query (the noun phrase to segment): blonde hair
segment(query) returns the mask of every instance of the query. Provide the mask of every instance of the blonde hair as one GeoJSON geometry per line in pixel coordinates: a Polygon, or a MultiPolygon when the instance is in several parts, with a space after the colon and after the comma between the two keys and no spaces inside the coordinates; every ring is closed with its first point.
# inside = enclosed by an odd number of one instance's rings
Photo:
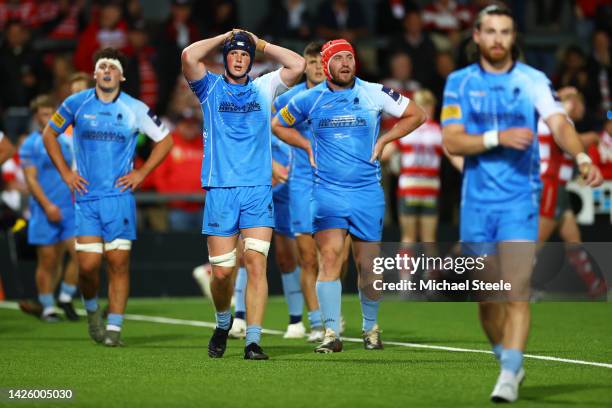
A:
{"type": "Polygon", "coordinates": [[[55,109],[55,104],[53,100],[49,95],[45,94],[41,94],[36,97],[31,101],[30,106],[31,111],[35,113],[41,108],[48,108],[55,109]]]}
{"type": "Polygon", "coordinates": [[[437,100],[433,93],[427,89],[423,89],[415,92],[412,99],[419,105],[423,107],[429,106],[431,107],[435,107],[437,100]]]}

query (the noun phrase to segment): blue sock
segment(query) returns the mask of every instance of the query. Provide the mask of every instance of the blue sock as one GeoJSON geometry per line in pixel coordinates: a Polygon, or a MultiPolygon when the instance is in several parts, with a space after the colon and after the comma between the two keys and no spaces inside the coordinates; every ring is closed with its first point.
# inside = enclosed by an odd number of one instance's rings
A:
{"type": "Polygon", "coordinates": [[[288,307],[290,319],[290,324],[297,323],[302,320],[302,316],[304,301],[301,289],[300,281],[301,269],[299,266],[292,272],[288,273],[281,273],[283,291],[288,307]]]}
{"type": "Polygon", "coordinates": [[[68,297],[72,298],[76,292],[77,288],[76,285],[74,285],[68,284],[62,281],[61,285],[60,296],[65,295],[70,296],[68,297]]]}
{"type": "Polygon", "coordinates": [[[339,337],[340,329],[341,303],[341,298],[342,288],[340,280],[334,281],[316,281],[316,290],[325,327],[332,329],[339,337]]]}
{"type": "Polygon", "coordinates": [[[227,310],[229,311],[216,312],[216,319],[217,327],[224,330],[229,330],[230,328],[231,316],[231,311],[227,310]]]}
{"type": "Polygon", "coordinates": [[[248,281],[246,268],[240,267],[236,276],[234,292],[235,294],[235,314],[236,318],[245,319],[246,317],[246,309],[245,298],[247,282],[248,281]]]}
{"type": "Polygon", "coordinates": [[[503,349],[501,356],[501,364],[502,370],[507,370],[512,372],[516,375],[522,366],[523,362],[523,354],[521,351],[514,349],[503,349]]]}
{"type": "Polygon", "coordinates": [[[116,330],[114,331],[118,331],[117,328],[120,329],[122,325],[124,317],[123,314],[109,313],[107,319],[107,331],[109,328],[109,326],[115,326],[111,328],[116,330]]]}
{"type": "Polygon", "coordinates": [[[501,358],[503,349],[503,345],[500,343],[499,343],[492,346],[493,353],[494,353],[497,360],[501,362],[501,358]]]}
{"type": "Polygon", "coordinates": [[[257,325],[248,325],[246,331],[246,344],[247,346],[252,343],[259,344],[261,339],[261,333],[262,329],[261,326],[257,325]]]}
{"type": "Polygon", "coordinates": [[[54,298],[53,293],[49,293],[45,294],[40,294],[38,295],[38,299],[42,306],[43,306],[43,310],[50,307],[53,307],[54,303],[54,298]]]}
{"type": "Polygon", "coordinates": [[[87,312],[95,312],[98,308],[98,300],[97,296],[90,299],[87,299],[83,298],[84,305],[87,312]]]}
{"type": "Polygon", "coordinates": [[[377,321],[378,312],[380,301],[374,300],[369,299],[363,292],[359,291],[359,296],[361,305],[362,313],[362,330],[366,332],[370,331],[376,325],[377,321]]]}
{"type": "Polygon", "coordinates": [[[316,309],[318,310],[309,311],[308,313],[308,317],[311,330],[313,328],[318,328],[323,326],[322,317],[322,315],[320,309],[316,309]]]}

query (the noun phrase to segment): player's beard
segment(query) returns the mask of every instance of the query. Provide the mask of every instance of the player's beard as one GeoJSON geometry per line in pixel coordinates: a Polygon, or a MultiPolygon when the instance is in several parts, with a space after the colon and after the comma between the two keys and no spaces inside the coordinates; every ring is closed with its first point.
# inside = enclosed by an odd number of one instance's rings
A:
{"type": "Polygon", "coordinates": [[[483,58],[489,63],[494,66],[502,65],[507,62],[511,57],[511,50],[501,46],[496,46],[504,52],[498,52],[496,55],[494,50],[492,50],[493,47],[489,48],[481,47],[480,52],[483,58]]]}
{"type": "Polygon", "coordinates": [[[341,80],[337,78],[339,76],[331,74],[331,82],[336,85],[342,87],[351,87],[355,80],[355,74],[356,73],[352,72],[349,79],[347,80],[341,80]]]}

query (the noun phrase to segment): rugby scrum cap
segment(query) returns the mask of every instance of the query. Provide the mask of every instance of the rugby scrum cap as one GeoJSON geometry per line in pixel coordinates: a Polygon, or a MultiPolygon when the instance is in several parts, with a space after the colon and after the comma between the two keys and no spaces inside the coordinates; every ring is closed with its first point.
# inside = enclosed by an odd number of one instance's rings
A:
{"type": "Polygon", "coordinates": [[[252,67],[255,57],[256,46],[251,36],[247,33],[243,31],[234,31],[224,42],[222,51],[225,70],[229,75],[229,71],[227,65],[227,57],[230,51],[237,50],[242,50],[247,52],[250,57],[250,61],[246,71],[240,78],[249,73],[252,67]]]}
{"type": "Polygon", "coordinates": [[[334,55],[338,53],[343,51],[347,51],[351,53],[354,58],[355,54],[353,47],[347,40],[343,39],[338,39],[327,42],[323,46],[321,52],[322,61],[324,72],[326,76],[329,80],[332,80],[331,74],[329,70],[329,66],[330,62],[334,55]]]}

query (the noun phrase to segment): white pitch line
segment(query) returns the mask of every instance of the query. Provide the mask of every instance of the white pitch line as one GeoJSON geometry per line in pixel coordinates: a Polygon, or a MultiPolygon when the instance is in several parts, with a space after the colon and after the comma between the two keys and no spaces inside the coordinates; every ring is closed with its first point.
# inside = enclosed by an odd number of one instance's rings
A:
{"type": "MultiPolygon", "coordinates": [[[[125,314],[125,319],[136,321],[166,324],[209,328],[214,329],[217,324],[210,322],[163,317],[132,314],[125,314]]],[[[472,349],[453,347],[391,341],[385,341],[383,344],[404,347],[456,352],[493,354],[492,351],[486,350],[472,349]]],[[[533,359],[558,362],[572,364],[600,367],[612,369],[612,364],[571,359],[548,356],[525,354],[524,357],[533,359]]],[[[0,309],[20,310],[16,302],[0,302],[0,309]]],[[[281,335],[285,333],[283,331],[267,329],[262,330],[263,334],[281,335]]],[[[361,343],[363,341],[361,338],[341,337],[344,341],[361,343]]],[[[76,311],[81,315],[86,315],[85,310],[79,309],[76,311]]]]}

